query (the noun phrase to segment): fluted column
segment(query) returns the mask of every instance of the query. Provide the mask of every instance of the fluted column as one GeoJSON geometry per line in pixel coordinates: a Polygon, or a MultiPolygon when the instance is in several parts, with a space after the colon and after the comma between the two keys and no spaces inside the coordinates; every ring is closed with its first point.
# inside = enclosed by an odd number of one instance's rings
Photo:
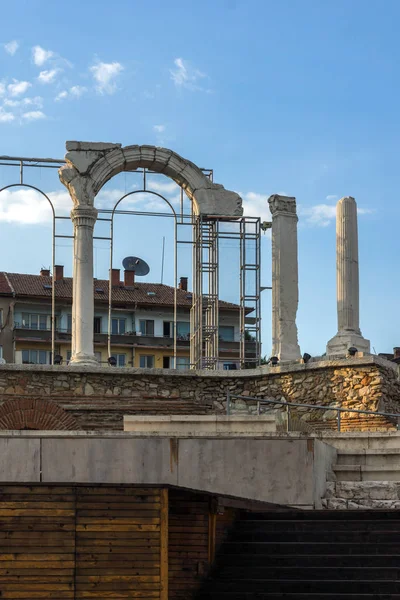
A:
{"type": "Polygon", "coordinates": [[[336,266],[338,334],[327,343],[327,355],[341,355],[346,354],[349,347],[355,347],[361,352],[370,353],[370,342],[361,336],[359,320],[359,273],[358,248],[357,204],[353,197],[344,197],[337,203],[336,224],[336,266]]]}
{"type": "Polygon", "coordinates": [[[94,352],[94,336],[93,332],[94,310],[93,271],[93,235],[94,227],[97,217],[97,211],[94,207],[86,205],[79,205],[71,211],[71,216],[74,226],[73,286],[72,327],[72,351],[71,364],[92,365],[98,365],[94,352]]]}
{"type": "Polygon", "coordinates": [[[296,202],[294,198],[277,195],[273,195],[268,200],[272,217],[272,355],[278,357],[280,361],[295,361],[301,358],[298,342],[296,319],[298,304],[298,261],[297,238],[297,226],[298,218],[296,212],[296,202]]]}

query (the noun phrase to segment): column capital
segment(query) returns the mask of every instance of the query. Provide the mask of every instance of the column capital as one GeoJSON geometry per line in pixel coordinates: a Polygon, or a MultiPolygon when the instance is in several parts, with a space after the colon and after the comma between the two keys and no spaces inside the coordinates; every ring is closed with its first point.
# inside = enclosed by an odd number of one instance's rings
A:
{"type": "Polygon", "coordinates": [[[271,195],[268,201],[272,217],[283,215],[297,218],[296,205],[296,199],[293,197],[289,197],[276,194],[271,195]]]}
{"type": "Polygon", "coordinates": [[[71,219],[75,226],[82,226],[94,228],[95,223],[98,215],[97,209],[91,206],[87,205],[77,205],[71,212],[71,219]]]}

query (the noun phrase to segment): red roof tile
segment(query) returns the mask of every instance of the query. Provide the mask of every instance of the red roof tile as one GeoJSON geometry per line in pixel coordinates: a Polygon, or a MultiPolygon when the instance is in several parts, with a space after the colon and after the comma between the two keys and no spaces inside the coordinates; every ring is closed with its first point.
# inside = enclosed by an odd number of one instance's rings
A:
{"type": "Polygon", "coordinates": [[[12,290],[5,274],[6,273],[0,272],[0,294],[5,295],[12,295],[13,290],[12,290]]]}
{"type": "MultiPolygon", "coordinates": [[[[129,304],[174,306],[174,287],[162,284],[146,283],[135,283],[131,288],[121,285],[112,289],[112,300],[114,304],[129,304]]],[[[2,289],[2,280],[6,281],[7,276],[17,297],[52,298],[52,277],[37,275],[10,273],[0,273],[0,294],[2,289]]],[[[56,298],[60,300],[72,301],[72,278],[65,278],[55,282],[56,298]]],[[[94,300],[108,304],[108,280],[95,279],[93,283],[94,287],[94,300]]],[[[191,292],[177,289],[177,305],[190,308],[192,304],[192,297],[191,292]]],[[[220,300],[219,304],[221,309],[238,310],[238,305],[220,300]]]]}

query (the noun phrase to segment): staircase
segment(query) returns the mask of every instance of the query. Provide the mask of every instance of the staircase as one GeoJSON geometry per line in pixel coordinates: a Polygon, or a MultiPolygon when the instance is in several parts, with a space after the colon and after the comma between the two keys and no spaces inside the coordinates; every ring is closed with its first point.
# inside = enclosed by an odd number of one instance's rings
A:
{"type": "Polygon", "coordinates": [[[230,537],[222,546],[217,556],[215,566],[195,600],[354,600],[382,599],[400,600],[400,511],[289,511],[262,513],[244,513],[238,521],[230,537]]]}
{"type": "Polygon", "coordinates": [[[365,509],[400,509],[400,448],[398,432],[394,435],[384,436],[374,434],[368,437],[358,435],[337,440],[337,454],[336,463],[332,468],[332,473],[328,475],[329,480],[325,496],[322,501],[322,507],[329,509],[365,509]]]}

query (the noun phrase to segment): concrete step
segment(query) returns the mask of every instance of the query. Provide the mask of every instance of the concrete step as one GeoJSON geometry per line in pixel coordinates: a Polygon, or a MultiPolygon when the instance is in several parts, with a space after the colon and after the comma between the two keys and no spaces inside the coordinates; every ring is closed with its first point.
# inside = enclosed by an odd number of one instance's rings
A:
{"type": "MultiPolygon", "coordinates": [[[[359,521],[366,522],[366,515],[349,510],[338,513],[336,511],[316,510],[311,511],[287,509],[283,509],[270,512],[253,512],[243,513],[240,517],[240,522],[258,520],[276,522],[280,521],[285,522],[295,520],[299,522],[309,522],[313,523],[317,526],[318,521],[332,520],[350,524],[359,521]]],[[[327,492],[334,493],[337,488],[344,497],[352,498],[353,488],[368,489],[372,497],[381,497],[382,490],[388,490],[395,495],[396,498],[400,498],[400,484],[395,483],[391,483],[387,486],[378,481],[376,485],[372,483],[352,485],[347,482],[335,484],[335,482],[329,482],[327,492]]],[[[378,521],[400,521],[400,513],[387,510],[381,510],[367,515],[369,520],[378,521]]]]}
{"type": "Polygon", "coordinates": [[[350,464],[335,464],[333,467],[333,471],[336,477],[336,481],[350,481],[354,482],[367,481],[371,481],[400,482],[400,466],[391,466],[391,465],[379,467],[380,466],[370,466],[350,464]]]}
{"type": "Polygon", "coordinates": [[[306,568],[312,566],[316,568],[325,567],[328,565],[335,565],[335,568],[345,567],[347,568],[370,567],[374,569],[381,568],[400,568],[400,554],[387,555],[369,554],[334,555],[298,554],[287,554],[283,557],[275,554],[271,555],[257,554],[250,554],[227,554],[220,557],[217,561],[217,566],[222,568],[226,566],[240,568],[247,565],[254,567],[265,567],[266,565],[270,568],[275,567],[287,567],[306,568]]]}
{"type": "Polygon", "coordinates": [[[303,532],[305,536],[310,533],[321,531],[333,531],[337,532],[342,531],[348,532],[349,531],[360,533],[378,531],[396,532],[400,533],[400,519],[376,519],[374,514],[367,521],[363,520],[339,520],[331,518],[321,519],[316,521],[295,519],[282,521],[267,520],[263,521],[255,520],[236,522],[235,531],[262,531],[267,534],[271,533],[275,534],[279,533],[283,535],[293,532],[303,532]]]}
{"type": "Polygon", "coordinates": [[[366,580],[397,581],[399,571],[399,567],[356,567],[352,566],[340,567],[336,566],[336,561],[330,560],[331,565],[335,562],[334,566],[315,567],[315,566],[278,566],[272,567],[264,565],[263,566],[245,565],[241,567],[237,565],[229,565],[220,567],[218,573],[219,579],[230,580],[234,579],[238,580],[243,579],[260,580],[307,580],[311,581],[320,580],[355,580],[362,581],[366,580]]]}
{"type": "Polygon", "coordinates": [[[400,541],[400,535],[398,531],[390,532],[386,530],[382,531],[354,531],[320,530],[312,532],[297,531],[279,532],[268,532],[264,531],[260,528],[259,530],[238,530],[235,534],[235,540],[245,543],[248,542],[264,542],[267,536],[269,543],[278,542],[284,539],[285,543],[298,542],[302,541],[306,544],[324,543],[329,541],[333,544],[348,543],[358,544],[362,542],[370,544],[378,544],[380,543],[397,545],[400,541]]]}
{"type": "Polygon", "coordinates": [[[400,470],[400,448],[389,448],[385,449],[361,449],[344,451],[340,450],[337,455],[337,465],[354,465],[380,467],[398,467],[400,470]]]}
{"type": "Polygon", "coordinates": [[[226,592],[222,591],[215,593],[209,591],[196,597],[196,600],[400,600],[400,594],[353,593],[307,593],[289,593],[250,592],[252,591],[235,593],[230,591],[226,592]]]}
{"type": "Polygon", "coordinates": [[[397,449],[400,453],[400,431],[394,431],[390,432],[353,432],[349,433],[345,432],[323,432],[317,437],[327,444],[336,448],[340,451],[371,450],[380,450],[397,449]]]}
{"type": "Polygon", "coordinates": [[[202,592],[210,591],[214,594],[223,592],[244,593],[265,593],[265,591],[283,593],[325,593],[347,594],[351,593],[358,594],[400,594],[400,581],[378,580],[364,579],[363,581],[355,580],[339,580],[335,579],[327,580],[314,580],[300,579],[296,580],[264,579],[255,580],[250,578],[246,579],[214,580],[210,578],[208,585],[202,592]]]}
{"type": "Polygon", "coordinates": [[[228,542],[224,544],[224,554],[229,555],[239,555],[248,554],[270,556],[275,554],[281,556],[282,562],[284,561],[286,555],[310,555],[325,556],[338,555],[347,556],[350,561],[352,555],[361,555],[365,554],[370,555],[372,550],[379,556],[387,555],[391,556],[400,554],[400,536],[398,536],[398,542],[392,543],[374,543],[373,548],[364,542],[312,542],[310,543],[302,541],[298,542],[293,541],[291,542],[284,541],[276,542],[261,542],[253,541],[249,542],[239,541],[228,542]]]}

